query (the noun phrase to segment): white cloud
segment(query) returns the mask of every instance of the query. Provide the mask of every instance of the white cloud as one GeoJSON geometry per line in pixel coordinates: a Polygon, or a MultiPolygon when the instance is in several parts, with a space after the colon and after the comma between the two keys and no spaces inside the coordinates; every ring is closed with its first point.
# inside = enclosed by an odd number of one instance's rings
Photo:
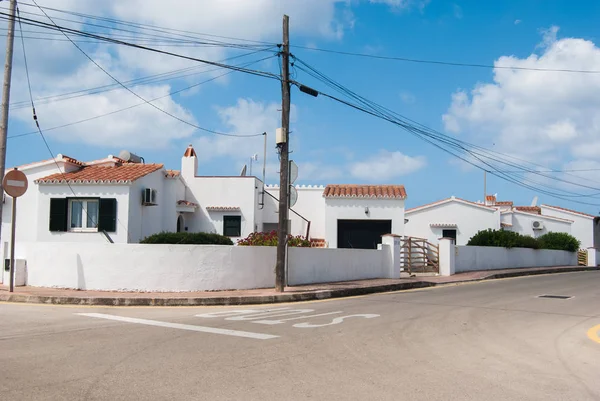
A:
{"type": "Polygon", "coordinates": [[[353,163],[350,167],[350,172],[353,177],[367,181],[378,182],[383,182],[405,175],[412,173],[424,167],[427,164],[425,158],[421,156],[413,157],[406,155],[398,151],[392,152],[382,150],[377,154],[365,160],[353,163]]]}
{"type": "Polygon", "coordinates": [[[514,22],[514,25],[518,25],[518,24],[522,23],[522,20],[518,19],[517,18],[514,22]]]}
{"type": "Polygon", "coordinates": [[[422,11],[431,0],[369,0],[370,3],[378,4],[378,3],[382,4],[386,4],[394,9],[402,9],[417,8],[422,11]]]}
{"type": "Polygon", "coordinates": [[[406,91],[402,91],[400,94],[400,99],[406,104],[414,104],[416,101],[416,99],[415,95],[410,92],[406,91]]]}
{"type": "MultiPolygon", "coordinates": [[[[215,107],[216,111],[221,120],[224,127],[223,132],[228,134],[243,135],[252,135],[267,132],[267,160],[269,177],[276,175],[275,170],[277,156],[275,150],[275,129],[280,126],[280,105],[276,103],[265,103],[243,98],[237,101],[235,105],[227,107],[215,107]]],[[[200,138],[193,142],[200,161],[206,163],[215,159],[225,157],[234,162],[236,171],[248,162],[253,153],[259,155],[258,165],[262,166],[264,155],[264,136],[246,138],[219,136],[207,133],[200,138]]]]}
{"type": "Polygon", "coordinates": [[[463,13],[462,9],[459,5],[455,4],[453,4],[453,11],[455,18],[460,19],[464,18],[463,17],[463,13]]]}
{"type": "MultiPolygon", "coordinates": [[[[493,82],[476,84],[470,92],[460,90],[453,94],[450,107],[442,117],[446,131],[465,136],[472,142],[480,144],[495,143],[495,150],[514,155],[539,164],[559,166],[566,163],[596,159],[600,153],[600,116],[597,111],[600,107],[600,74],[573,73],[502,69],[495,69],[493,82]]],[[[495,61],[495,66],[513,66],[538,69],[557,69],[600,70],[600,48],[590,41],[576,38],[556,39],[558,28],[552,27],[544,31],[540,48],[541,54],[532,54],[525,58],[502,56],[495,61]]]]}

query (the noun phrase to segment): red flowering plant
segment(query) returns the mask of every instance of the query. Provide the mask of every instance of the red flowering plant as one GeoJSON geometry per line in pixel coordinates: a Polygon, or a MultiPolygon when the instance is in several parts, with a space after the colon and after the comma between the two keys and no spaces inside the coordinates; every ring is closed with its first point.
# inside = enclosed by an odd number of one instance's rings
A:
{"type": "MultiPolygon", "coordinates": [[[[241,246],[278,246],[278,240],[277,231],[274,231],[268,232],[253,232],[247,237],[243,239],[238,240],[237,244],[241,246]]],[[[287,240],[288,246],[293,247],[310,247],[311,245],[309,240],[304,237],[299,235],[297,236],[288,235],[287,240]]]]}

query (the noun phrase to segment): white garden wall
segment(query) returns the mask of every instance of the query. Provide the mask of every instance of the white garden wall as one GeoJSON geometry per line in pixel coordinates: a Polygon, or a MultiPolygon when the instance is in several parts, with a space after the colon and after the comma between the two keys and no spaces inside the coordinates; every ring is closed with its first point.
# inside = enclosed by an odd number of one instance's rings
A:
{"type": "MultiPolygon", "coordinates": [[[[27,285],[43,287],[72,288],[88,290],[141,291],[156,291],[171,292],[264,288],[272,288],[275,282],[276,247],[257,247],[194,245],[116,244],[102,243],[20,243],[18,249],[21,257],[27,260],[27,285]]],[[[288,267],[288,285],[295,285],[377,278],[391,278],[399,276],[399,266],[392,254],[395,245],[382,245],[381,250],[355,250],[304,248],[289,248],[288,267]]]]}
{"type": "Polygon", "coordinates": [[[456,246],[455,257],[455,269],[456,273],[468,271],[475,271],[501,269],[516,268],[561,266],[573,266],[577,265],[577,253],[554,250],[538,250],[522,248],[511,248],[468,246],[456,246]]]}
{"type": "Polygon", "coordinates": [[[297,285],[328,282],[345,281],[388,277],[390,259],[386,257],[390,251],[387,247],[382,250],[342,249],[312,248],[289,248],[288,269],[288,285],[297,285]]]}
{"type": "Polygon", "coordinates": [[[32,286],[70,288],[89,290],[171,291],[194,291],[261,288],[273,287],[275,282],[274,268],[277,250],[273,247],[256,247],[169,245],[72,243],[31,243],[25,245],[27,258],[27,284],[32,286]]]}

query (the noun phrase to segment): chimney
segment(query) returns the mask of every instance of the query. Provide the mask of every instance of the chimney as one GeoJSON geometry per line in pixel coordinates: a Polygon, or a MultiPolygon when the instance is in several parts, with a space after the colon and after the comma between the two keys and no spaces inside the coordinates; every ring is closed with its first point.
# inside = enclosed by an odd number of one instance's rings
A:
{"type": "Polygon", "coordinates": [[[187,148],[182,159],[181,172],[183,179],[192,179],[196,176],[198,167],[198,162],[197,158],[196,153],[191,143],[187,148]]]}

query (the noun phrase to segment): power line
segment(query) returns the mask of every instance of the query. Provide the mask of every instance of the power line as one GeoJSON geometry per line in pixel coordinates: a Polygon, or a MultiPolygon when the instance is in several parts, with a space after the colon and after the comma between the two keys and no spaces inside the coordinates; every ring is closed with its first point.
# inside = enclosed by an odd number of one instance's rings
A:
{"type": "MultiPolygon", "coordinates": [[[[562,199],[571,200],[566,197],[581,197],[582,194],[564,195],[571,192],[560,190],[561,193],[548,191],[528,184],[523,181],[528,181],[540,185],[537,181],[530,180],[519,180],[511,176],[494,166],[493,162],[497,162],[522,168],[534,174],[544,175],[540,173],[519,165],[469,149],[469,147],[475,148],[476,146],[447,136],[420,124],[411,124],[402,116],[360,96],[332,80],[300,60],[296,56],[295,61],[302,64],[298,68],[325,83],[329,86],[356,100],[360,104],[355,104],[319,91],[318,93],[351,107],[398,125],[412,134],[475,167],[488,171],[494,175],[529,189],[562,199]],[[466,154],[478,161],[481,165],[458,154],[448,148],[448,146],[466,154]],[[303,69],[302,65],[306,66],[310,70],[303,69]],[[486,161],[488,159],[493,161],[486,161]]],[[[563,180],[550,176],[548,177],[569,183],[573,185],[598,190],[598,188],[563,180]]],[[[588,198],[598,194],[585,194],[588,198]]],[[[577,201],[579,203],[592,204],[588,202],[577,201]]],[[[294,81],[297,86],[303,86],[294,81]]]]}
{"type": "MultiPolygon", "coordinates": [[[[24,64],[26,75],[29,95],[31,103],[33,118],[38,131],[53,161],[67,186],[75,197],[78,196],[66,178],[64,173],[58,163],[40,126],[36,111],[32,93],[31,84],[29,73],[24,39],[22,33],[22,26],[19,19],[19,24],[22,46],[24,60],[24,64]]],[[[129,232],[126,226],[119,220],[118,216],[115,217],[117,221],[124,229],[129,243],[130,239],[129,232]]],[[[89,216],[86,208],[82,208],[86,216],[86,220],[88,220],[90,216],[89,216]]],[[[19,9],[17,6],[17,15],[19,15],[19,9]]]]}
{"type": "MultiPolygon", "coordinates": [[[[123,112],[146,104],[146,102],[142,102],[106,113],[65,124],[45,129],[46,132],[68,127],[123,112]]],[[[233,70],[228,70],[227,72],[175,91],[172,91],[167,94],[148,100],[150,103],[191,89],[220,78],[234,72],[233,70]]],[[[216,135],[233,137],[248,138],[261,136],[264,134],[247,134],[243,135],[229,134],[203,128],[202,130],[216,135]]],[[[8,138],[17,138],[39,133],[36,131],[31,131],[25,133],[17,134],[9,136],[8,138]]],[[[269,56],[269,57],[246,63],[243,65],[248,66],[276,56],[269,56]]]]}
{"type": "MultiPolygon", "coordinates": [[[[161,112],[183,123],[193,127],[200,130],[212,133],[217,135],[228,136],[236,136],[232,134],[227,134],[207,129],[185,120],[157,106],[136,93],[128,87],[122,83],[99,64],[90,56],[79,46],[74,42],[71,39],[67,34],[63,32],[66,38],[68,38],[79,51],[91,62],[95,65],[103,72],[126,90],[146,103],[161,112]]],[[[40,8],[40,9],[54,25],[58,28],[58,25],[56,25],[50,16],[48,16],[44,10],[40,8]]],[[[259,136],[263,134],[255,134],[255,136],[259,136]]],[[[36,1],[32,0],[36,5],[37,5],[36,1]]]]}
{"type": "MultiPolygon", "coordinates": [[[[134,79],[125,82],[123,84],[137,86],[141,85],[154,84],[165,81],[174,80],[215,71],[222,69],[221,67],[214,68],[186,74],[180,74],[183,72],[188,72],[205,66],[194,66],[158,74],[134,79]]],[[[92,88],[69,92],[62,94],[46,96],[37,99],[38,104],[54,103],[58,101],[69,100],[74,98],[112,91],[121,88],[120,85],[114,83],[92,88]]],[[[261,51],[259,50],[226,58],[220,61],[231,60],[252,55],[261,51]]],[[[28,101],[18,101],[10,104],[13,109],[19,109],[27,106],[28,101]]],[[[248,66],[270,58],[275,56],[271,56],[260,60],[241,64],[243,66],[248,66]]]]}
{"type": "Polygon", "coordinates": [[[561,69],[544,68],[509,66],[503,66],[475,63],[469,63],[455,62],[436,60],[420,59],[403,57],[387,56],[382,56],[363,53],[359,53],[328,49],[324,49],[305,46],[294,45],[293,47],[314,51],[336,54],[358,57],[368,58],[392,61],[410,62],[412,63],[429,64],[462,67],[484,68],[518,70],[548,72],[576,73],[595,74],[600,74],[600,70],[561,69]]]}
{"type": "MultiPolygon", "coordinates": [[[[62,9],[41,6],[41,8],[67,14],[81,17],[81,18],[97,20],[117,24],[128,26],[159,32],[167,33],[184,37],[201,37],[212,37],[221,39],[236,40],[242,42],[270,45],[276,45],[276,43],[249,39],[245,38],[237,38],[229,36],[218,35],[171,28],[156,26],[158,25],[145,24],[94,15],[64,10],[62,9]]],[[[35,7],[33,4],[21,2],[20,4],[35,7]]]]}
{"type": "MultiPolygon", "coordinates": [[[[117,44],[143,50],[175,57],[188,60],[235,70],[249,74],[280,81],[281,79],[278,75],[263,71],[241,68],[217,62],[211,61],[167,51],[119,40],[78,30],[60,26],[54,23],[50,24],[41,21],[33,20],[21,17],[25,24],[61,31],[70,40],[66,32],[76,35],[94,38],[110,43],[117,44]]],[[[9,15],[5,13],[0,13],[0,15],[9,15]]]]}

